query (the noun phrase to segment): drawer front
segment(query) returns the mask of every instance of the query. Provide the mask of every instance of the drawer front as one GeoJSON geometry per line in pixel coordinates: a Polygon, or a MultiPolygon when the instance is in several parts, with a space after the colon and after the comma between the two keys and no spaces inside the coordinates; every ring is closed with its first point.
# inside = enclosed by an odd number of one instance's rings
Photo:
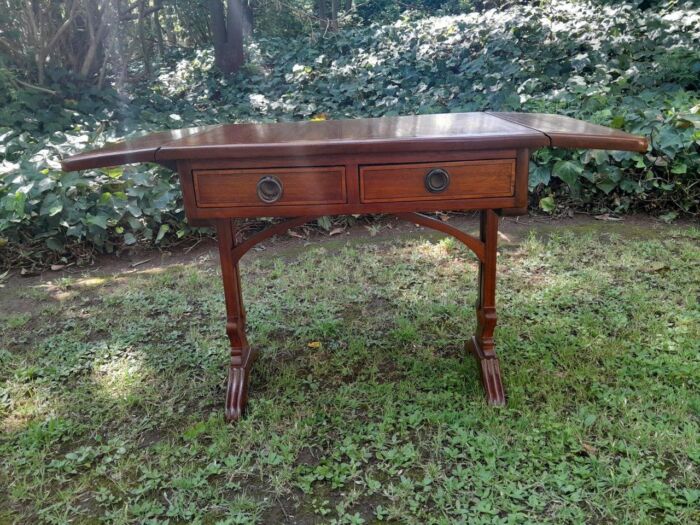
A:
{"type": "Polygon", "coordinates": [[[516,159],[495,159],[493,160],[446,162],[440,163],[428,163],[364,166],[360,167],[361,202],[395,202],[419,200],[446,200],[514,196],[516,159]]]}
{"type": "Polygon", "coordinates": [[[206,208],[295,205],[326,204],[346,203],[345,167],[321,167],[317,168],[285,168],[193,170],[193,178],[197,206],[206,208]]]}

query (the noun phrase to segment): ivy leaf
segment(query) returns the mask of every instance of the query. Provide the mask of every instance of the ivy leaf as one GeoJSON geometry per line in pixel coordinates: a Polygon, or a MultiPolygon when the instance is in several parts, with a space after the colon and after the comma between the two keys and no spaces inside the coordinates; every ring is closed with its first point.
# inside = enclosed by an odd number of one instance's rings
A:
{"type": "Polygon", "coordinates": [[[69,226],[66,231],[66,236],[81,238],[85,230],[83,225],[81,224],[75,224],[70,226],[69,226]]]}
{"type": "Polygon", "coordinates": [[[142,210],[135,204],[131,202],[127,204],[126,209],[132,216],[137,218],[141,216],[142,214],[142,210]]]}
{"type": "Polygon", "coordinates": [[[607,176],[597,182],[596,186],[600,189],[605,193],[608,194],[617,187],[617,183],[613,181],[607,176]]]}
{"type": "Polygon", "coordinates": [[[332,223],[329,217],[327,216],[323,216],[318,219],[317,220],[318,225],[327,231],[330,231],[332,227],[332,223]]]}
{"type": "Polygon", "coordinates": [[[625,123],[625,119],[624,115],[617,115],[611,120],[610,127],[618,129],[622,129],[623,128],[625,123]]]}
{"type": "Polygon", "coordinates": [[[160,227],[156,237],[156,242],[160,242],[168,231],[170,230],[170,226],[166,224],[164,224],[160,226],[160,227]]]}
{"type": "Polygon", "coordinates": [[[55,252],[61,253],[65,250],[65,246],[64,244],[54,237],[50,237],[46,239],[46,244],[48,248],[55,252]]]}
{"type": "Polygon", "coordinates": [[[683,174],[687,173],[687,165],[683,163],[676,163],[671,169],[671,173],[676,174],[683,174]]]}
{"type": "MultiPolygon", "coordinates": [[[[48,174],[44,174],[45,176],[36,186],[37,190],[41,193],[43,193],[54,188],[55,184],[55,180],[50,177],[46,176],[48,174]]],[[[46,170],[41,170],[44,171],[46,170]]]]}
{"type": "Polygon", "coordinates": [[[641,188],[637,182],[628,178],[624,178],[619,184],[620,188],[627,193],[635,193],[640,192],[641,188]]]}
{"type": "Polygon", "coordinates": [[[554,199],[552,196],[548,196],[541,199],[539,203],[540,208],[547,213],[553,213],[556,208],[556,204],[554,199]]]}
{"type": "Polygon", "coordinates": [[[59,213],[63,210],[63,204],[62,200],[58,195],[54,193],[49,193],[44,199],[39,213],[43,216],[53,217],[59,213]]]}
{"type": "Polygon", "coordinates": [[[529,183],[528,185],[530,190],[534,189],[541,184],[545,186],[549,184],[551,176],[550,169],[548,166],[542,166],[531,163],[529,179],[529,183]]]}
{"type": "Polygon", "coordinates": [[[13,196],[8,196],[5,203],[5,207],[6,211],[10,212],[14,212],[19,218],[23,218],[25,215],[25,206],[27,198],[27,194],[21,191],[17,191],[13,196]]]}
{"type": "Polygon", "coordinates": [[[659,133],[656,140],[656,146],[663,152],[673,158],[678,150],[682,149],[684,146],[682,135],[675,129],[670,126],[664,126],[659,133]]]}
{"type": "Polygon", "coordinates": [[[553,171],[555,175],[566,183],[573,192],[578,191],[580,184],[578,180],[579,175],[583,172],[583,167],[579,162],[575,161],[562,160],[554,163],[553,171]]]}
{"type": "Polygon", "coordinates": [[[110,168],[104,169],[104,171],[110,179],[117,179],[121,177],[124,171],[124,167],[112,167],[114,168],[110,168]]]}
{"type": "Polygon", "coordinates": [[[581,174],[581,176],[590,182],[594,182],[595,180],[595,173],[592,172],[588,170],[584,170],[581,174]]]}
{"type": "Polygon", "coordinates": [[[81,172],[69,172],[61,176],[60,181],[61,185],[65,188],[76,187],[86,187],[89,183],[88,179],[82,176],[81,172]]]}
{"type": "Polygon", "coordinates": [[[609,158],[609,153],[604,150],[588,150],[583,154],[582,159],[585,164],[591,163],[591,162],[597,165],[602,165],[607,163],[609,158]]]}
{"type": "Polygon", "coordinates": [[[107,221],[108,219],[106,215],[102,214],[93,215],[88,213],[86,221],[87,224],[94,225],[106,230],[107,228],[107,221]]]}

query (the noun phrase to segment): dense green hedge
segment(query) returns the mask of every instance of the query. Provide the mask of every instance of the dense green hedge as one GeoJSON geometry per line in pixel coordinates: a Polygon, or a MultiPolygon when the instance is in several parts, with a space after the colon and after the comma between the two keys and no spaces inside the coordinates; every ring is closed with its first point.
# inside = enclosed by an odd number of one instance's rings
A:
{"type": "Polygon", "coordinates": [[[162,167],[142,166],[64,174],[58,164],[59,157],[121,138],[153,130],[225,121],[269,121],[310,118],[322,114],[330,118],[483,110],[541,111],[568,115],[652,137],[648,154],[543,150],[534,155],[531,176],[532,204],[552,213],[569,205],[594,211],[648,210],[669,217],[700,214],[700,10],[686,5],[643,12],[628,4],[609,6],[576,1],[553,0],[540,6],[520,6],[459,16],[423,18],[409,16],[392,24],[343,31],[314,42],[304,39],[257,40],[249,49],[250,62],[237,77],[225,80],[211,71],[211,54],[204,50],[164,67],[157,82],[127,88],[129,95],[86,89],[53,71],[58,97],[35,91],[13,91],[8,84],[0,118],[0,245],[44,247],[59,253],[79,241],[107,250],[142,239],[160,240],[167,236],[188,234],[176,178],[162,167]]]}

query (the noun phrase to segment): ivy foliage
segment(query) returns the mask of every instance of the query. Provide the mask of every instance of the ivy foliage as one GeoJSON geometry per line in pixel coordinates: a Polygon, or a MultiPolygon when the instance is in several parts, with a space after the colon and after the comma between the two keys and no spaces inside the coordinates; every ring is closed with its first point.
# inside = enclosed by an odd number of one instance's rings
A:
{"type": "Polygon", "coordinates": [[[563,114],[650,137],[652,145],[646,154],[600,151],[541,150],[533,155],[530,182],[532,204],[550,212],[564,206],[618,212],[645,210],[671,217],[700,214],[700,9],[687,4],[642,11],[632,4],[602,4],[571,0],[554,0],[537,5],[522,5],[461,15],[429,17],[410,12],[393,23],[343,30],[313,42],[306,38],[256,39],[248,45],[249,64],[235,77],[225,78],[213,71],[211,51],[199,50],[164,63],[156,81],[99,91],[56,71],[48,72],[60,97],[33,90],[3,89],[0,125],[0,244],[24,245],[60,253],[76,243],[87,243],[107,252],[142,239],[158,242],[167,237],[189,235],[176,176],[157,166],[134,166],[62,174],[58,160],[64,156],[156,130],[222,122],[270,121],[489,110],[545,112],[563,114]]]}

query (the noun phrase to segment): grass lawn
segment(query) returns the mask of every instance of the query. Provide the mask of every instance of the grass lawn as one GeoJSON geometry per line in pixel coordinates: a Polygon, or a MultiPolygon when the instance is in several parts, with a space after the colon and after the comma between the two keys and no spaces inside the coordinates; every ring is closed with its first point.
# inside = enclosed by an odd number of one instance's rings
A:
{"type": "Polygon", "coordinates": [[[597,222],[586,227],[537,229],[502,244],[499,255],[497,343],[509,404],[500,410],[485,405],[476,367],[462,345],[474,328],[475,257],[452,240],[427,233],[324,242],[252,253],[241,264],[251,343],[263,350],[254,372],[248,416],[234,427],[224,424],[222,414],[228,350],[224,329],[224,304],[216,257],[209,250],[178,265],[124,268],[102,277],[79,274],[0,289],[0,523],[379,523],[700,523],[700,229],[691,226],[651,228],[651,222],[630,232],[623,226],[597,222]]]}

